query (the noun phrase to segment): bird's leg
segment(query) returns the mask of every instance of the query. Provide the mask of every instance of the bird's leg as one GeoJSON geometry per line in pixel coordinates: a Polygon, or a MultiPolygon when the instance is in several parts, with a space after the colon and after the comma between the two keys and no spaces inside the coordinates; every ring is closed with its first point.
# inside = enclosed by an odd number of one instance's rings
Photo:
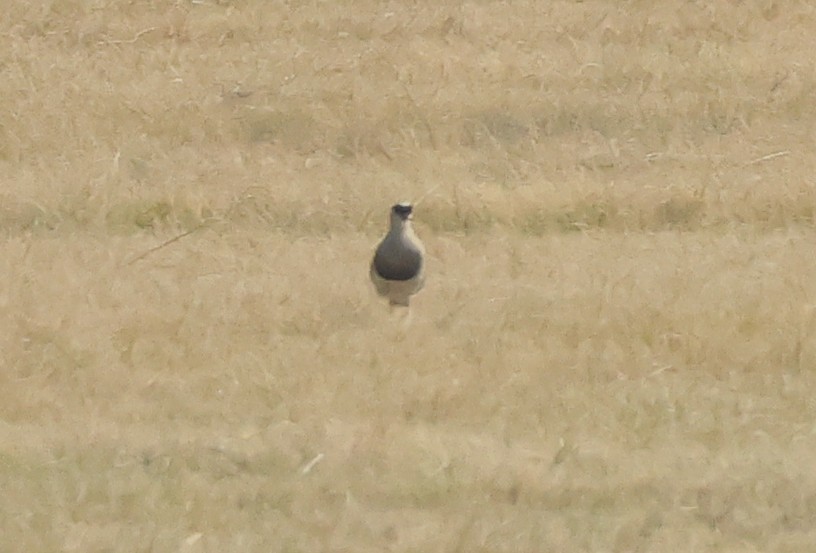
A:
{"type": "Polygon", "coordinates": [[[409,306],[405,307],[405,312],[403,317],[402,324],[403,331],[407,331],[407,330],[410,325],[412,321],[412,312],[409,306]]]}
{"type": "Polygon", "coordinates": [[[405,330],[409,327],[412,320],[412,313],[410,307],[407,305],[389,303],[389,312],[391,317],[399,319],[401,328],[405,330]]]}

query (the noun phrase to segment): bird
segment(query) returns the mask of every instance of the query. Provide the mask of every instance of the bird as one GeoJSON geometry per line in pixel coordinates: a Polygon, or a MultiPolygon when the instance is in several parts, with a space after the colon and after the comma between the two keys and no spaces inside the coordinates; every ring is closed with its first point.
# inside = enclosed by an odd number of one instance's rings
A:
{"type": "Polygon", "coordinates": [[[379,295],[388,299],[390,307],[400,306],[409,308],[410,298],[424,287],[424,264],[425,250],[423,244],[414,232],[411,224],[413,211],[413,207],[410,203],[402,202],[392,206],[390,210],[390,229],[377,247],[370,266],[370,277],[379,295]]]}

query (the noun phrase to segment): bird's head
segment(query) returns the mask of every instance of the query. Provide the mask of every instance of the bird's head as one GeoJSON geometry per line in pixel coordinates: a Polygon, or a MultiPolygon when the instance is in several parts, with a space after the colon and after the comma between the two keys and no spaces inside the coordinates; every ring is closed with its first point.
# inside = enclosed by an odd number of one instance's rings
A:
{"type": "Polygon", "coordinates": [[[392,225],[397,224],[402,224],[412,219],[413,206],[409,203],[402,202],[394,205],[391,209],[391,217],[392,225]]]}

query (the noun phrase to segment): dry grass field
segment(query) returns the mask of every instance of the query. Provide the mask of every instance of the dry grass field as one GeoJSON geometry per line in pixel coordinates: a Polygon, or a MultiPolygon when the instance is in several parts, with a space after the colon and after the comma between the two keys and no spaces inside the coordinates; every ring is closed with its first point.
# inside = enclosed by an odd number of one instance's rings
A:
{"type": "Polygon", "coordinates": [[[816,544],[816,64],[816,7],[808,0],[423,2],[353,2],[48,0],[5,5],[0,26],[0,552],[22,552],[803,552],[816,544]],[[428,280],[406,328],[376,296],[366,274],[392,202],[417,199],[416,228],[429,251],[428,280]]]}

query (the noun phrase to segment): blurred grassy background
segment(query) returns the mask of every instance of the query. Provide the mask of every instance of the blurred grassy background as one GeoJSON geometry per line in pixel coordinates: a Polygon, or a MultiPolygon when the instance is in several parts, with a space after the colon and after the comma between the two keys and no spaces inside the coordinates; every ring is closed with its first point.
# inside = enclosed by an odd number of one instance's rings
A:
{"type": "Polygon", "coordinates": [[[814,387],[814,208],[816,7],[798,1],[704,2],[305,2],[53,2],[8,5],[0,24],[4,44],[0,90],[0,272],[0,549],[4,551],[803,551],[816,541],[816,479],[807,461],[816,455],[814,387]],[[415,224],[429,251],[429,278],[406,332],[391,318],[367,280],[368,263],[393,201],[421,199],[415,224]]]}

